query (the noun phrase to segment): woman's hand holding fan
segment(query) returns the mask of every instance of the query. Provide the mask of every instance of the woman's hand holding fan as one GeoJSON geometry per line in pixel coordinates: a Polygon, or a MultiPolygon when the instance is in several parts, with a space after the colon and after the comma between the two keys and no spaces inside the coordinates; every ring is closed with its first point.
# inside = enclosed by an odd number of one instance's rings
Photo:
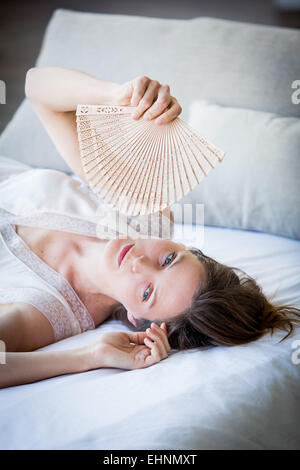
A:
{"type": "Polygon", "coordinates": [[[144,216],[150,214],[158,214],[182,198],[195,188],[217,163],[222,161],[225,152],[219,148],[178,117],[182,110],[176,99],[170,95],[169,85],[162,85],[157,81],[141,76],[120,86],[115,96],[116,105],[88,104],[78,104],[76,114],[78,136],[82,168],[90,185],[97,197],[113,209],[128,216],[144,216]],[[135,120],[132,118],[134,113],[143,118],[135,120]],[[163,120],[162,126],[157,124],[159,119],[163,120]]]}
{"type": "Polygon", "coordinates": [[[157,80],[152,80],[145,76],[140,76],[120,86],[115,99],[117,105],[124,106],[132,106],[137,108],[132,114],[132,118],[137,119],[150,120],[155,119],[155,123],[159,125],[168,123],[175,119],[182,111],[182,109],[176,98],[170,95],[170,87],[166,84],[161,85],[157,80]]]}

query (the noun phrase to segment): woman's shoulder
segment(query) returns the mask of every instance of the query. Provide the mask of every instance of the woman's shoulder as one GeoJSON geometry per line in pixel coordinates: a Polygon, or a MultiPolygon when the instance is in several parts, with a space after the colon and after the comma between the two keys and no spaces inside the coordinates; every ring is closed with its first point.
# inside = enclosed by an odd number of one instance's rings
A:
{"type": "Polygon", "coordinates": [[[11,322],[13,327],[18,331],[22,332],[17,341],[18,344],[17,348],[18,352],[26,352],[35,350],[53,343],[54,339],[53,328],[43,313],[31,304],[24,302],[11,302],[13,303],[0,304],[0,319],[4,314],[11,322]]]}

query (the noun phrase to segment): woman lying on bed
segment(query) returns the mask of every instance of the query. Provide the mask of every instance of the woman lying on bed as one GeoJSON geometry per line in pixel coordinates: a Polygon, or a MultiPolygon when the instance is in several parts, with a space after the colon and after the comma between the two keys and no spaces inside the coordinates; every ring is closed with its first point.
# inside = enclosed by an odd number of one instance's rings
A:
{"type": "MultiPolygon", "coordinates": [[[[14,228],[2,222],[2,235],[8,246],[12,239],[17,244],[23,240],[32,252],[55,271],[61,274],[82,302],[86,317],[79,330],[74,329],[76,312],[71,313],[75,318],[67,318],[67,306],[54,318],[34,306],[34,302],[10,301],[0,292],[0,338],[6,350],[5,363],[0,364],[0,387],[4,387],[32,382],[54,376],[105,367],[136,369],[150,366],[166,358],[171,348],[185,349],[204,346],[230,346],[250,342],[277,328],[291,333],[299,310],[289,306],[272,305],[255,281],[239,269],[224,265],[203,254],[199,249],[186,246],[168,239],[133,239],[115,238],[110,240],[82,235],[63,230],[55,230],[16,224],[14,228]],[[81,348],[59,351],[34,351],[62,338],[96,327],[108,318],[121,319],[133,332],[105,332],[94,342],[81,348]],[[68,321],[73,322],[67,335],[59,336],[62,323],[66,329],[68,321]],[[235,272],[240,270],[242,277],[235,272]]],[[[25,89],[26,95],[61,155],[75,174],[85,182],[86,178],[81,166],[77,137],[75,111],[78,104],[113,104],[137,107],[137,118],[159,120],[166,124],[181,114],[181,108],[176,99],[170,95],[169,87],[147,77],[139,77],[122,85],[107,82],[78,71],[55,67],[30,69],[27,74],[25,89]]],[[[0,271],[3,280],[9,261],[1,256],[0,271]]],[[[22,199],[22,179],[18,191],[22,199]]],[[[9,174],[2,164],[3,174],[9,174]]]]}

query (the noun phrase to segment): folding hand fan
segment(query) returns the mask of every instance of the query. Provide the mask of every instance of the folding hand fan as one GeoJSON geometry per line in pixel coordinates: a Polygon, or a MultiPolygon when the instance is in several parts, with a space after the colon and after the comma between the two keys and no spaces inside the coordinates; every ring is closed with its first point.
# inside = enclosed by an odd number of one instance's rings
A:
{"type": "Polygon", "coordinates": [[[135,216],[154,213],[162,210],[178,201],[195,188],[217,163],[222,161],[225,152],[200,135],[190,126],[178,117],[169,123],[158,126],[153,120],[133,119],[132,114],[136,107],[111,105],[88,105],[78,104],[76,112],[77,130],[82,166],[89,184],[97,196],[110,207],[124,214],[135,216]]]}

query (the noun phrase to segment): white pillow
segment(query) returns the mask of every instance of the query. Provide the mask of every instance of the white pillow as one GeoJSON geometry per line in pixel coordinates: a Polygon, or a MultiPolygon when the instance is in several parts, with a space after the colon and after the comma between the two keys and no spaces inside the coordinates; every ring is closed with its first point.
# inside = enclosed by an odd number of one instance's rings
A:
{"type": "MultiPolygon", "coordinates": [[[[266,232],[300,240],[300,119],[248,109],[222,106],[205,100],[196,100],[190,106],[188,123],[202,135],[224,150],[226,154],[222,162],[190,193],[179,203],[204,203],[204,224],[266,232]]],[[[189,221],[184,219],[188,223],[196,223],[194,219],[189,221]]],[[[174,212],[175,222],[179,222],[174,212]]]]}

